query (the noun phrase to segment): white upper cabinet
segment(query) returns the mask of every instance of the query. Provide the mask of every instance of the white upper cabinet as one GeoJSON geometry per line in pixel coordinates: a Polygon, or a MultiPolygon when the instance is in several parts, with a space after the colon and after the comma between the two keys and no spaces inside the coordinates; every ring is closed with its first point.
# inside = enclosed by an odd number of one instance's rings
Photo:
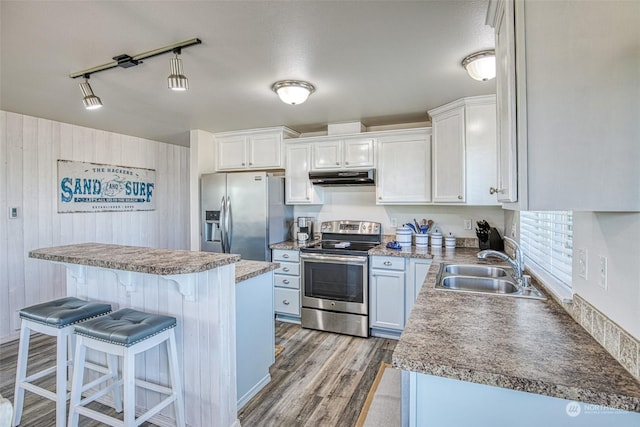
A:
{"type": "Polygon", "coordinates": [[[497,181],[496,171],[497,157],[496,122],[496,97],[492,95],[464,98],[429,111],[432,118],[433,140],[433,203],[465,203],[469,205],[498,205],[494,189],[497,181]]]}
{"type": "Polygon", "coordinates": [[[311,144],[298,142],[285,143],[285,154],[286,158],[285,173],[285,200],[286,204],[303,204],[310,205],[323,203],[323,188],[312,185],[309,179],[309,173],[311,165],[311,144]]]}
{"type": "Polygon", "coordinates": [[[432,168],[433,180],[433,202],[461,203],[465,202],[465,106],[457,102],[456,105],[446,106],[428,112],[432,119],[433,145],[433,164],[432,168]]]}
{"type": "Polygon", "coordinates": [[[517,203],[504,205],[509,208],[528,210],[620,211],[640,211],[640,129],[638,96],[640,85],[640,57],[636,54],[640,35],[640,9],[637,2],[543,2],[531,0],[491,0],[487,20],[496,30],[498,105],[500,148],[512,151],[501,154],[501,158],[510,158],[511,166],[501,160],[499,190],[516,194],[508,185],[514,184],[504,178],[504,171],[517,167],[517,203]],[[508,139],[512,145],[504,144],[502,138],[508,139]]]}
{"type": "Polygon", "coordinates": [[[216,148],[216,170],[221,171],[255,169],[280,169],[284,168],[283,143],[284,138],[298,137],[296,132],[284,127],[271,128],[215,134],[216,148]]]}
{"type": "Polygon", "coordinates": [[[344,169],[367,168],[374,167],[374,157],[375,140],[372,138],[349,138],[347,139],[337,139],[313,142],[313,170],[329,170],[344,169]]]}
{"type": "Polygon", "coordinates": [[[378,138],[377,170],[376,185],[376,204],[423,204],[431,202],[431,129],[424,128],[407,131],[397,131],[378,138]]]}

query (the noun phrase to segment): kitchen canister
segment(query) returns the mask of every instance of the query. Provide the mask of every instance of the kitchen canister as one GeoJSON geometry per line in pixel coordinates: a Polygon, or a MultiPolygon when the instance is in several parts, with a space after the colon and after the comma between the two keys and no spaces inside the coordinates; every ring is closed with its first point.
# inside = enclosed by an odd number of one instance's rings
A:
{"type": "Polygon", "coordinates": [[[400,227],[396,228],[396,236],[395,240],[403,247],[409,246],[410,248],[412,241],[412,230],[407,227],[400,227]]]}
{"type": "Polygon", "coordinates": [[[429,236],[428,234],[416,234],[415,237],[415,246],[418,247],[424,247],[426,248],[428,246],[429,236]]]}
{"type": "Polygon", "coordinates": [[[446,236],[445,237],[445,248],[448,249],[454,249],[456,246],[456,238],[450,233],[446,236]]]}
{"type": "Polygon", "coordinates": [[[431,234],[431,247],[434,248],[442,248],[443,238],[442,234],[438,232],[431,234]]]}

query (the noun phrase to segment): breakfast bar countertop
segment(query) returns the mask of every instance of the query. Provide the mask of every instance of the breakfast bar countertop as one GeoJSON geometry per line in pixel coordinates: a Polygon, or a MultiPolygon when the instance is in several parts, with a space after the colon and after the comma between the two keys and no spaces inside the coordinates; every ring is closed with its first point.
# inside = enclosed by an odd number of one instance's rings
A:
{"type": "Polygon", "coordinates": [[[37,249],[29,252],[29,257],[56,262],[81,265],[159,275],[191,274],[213,269],[225,265],[234,263],[240,260],[240,255],[181,250],[176,250],[97,243],[83,243],[37,249]]]}
{"type": "Polygon", "coordinates": [[[494,295],[483,295],[435,289],[436,278],[440,264],[446,262],[471,264],[494,263],[476,259],[477,249],[458,248],[452,251],[439,251],[433,254],[433,262],[402,334],[393,354],[393,366],[403,370],[583,402],[630,411],[640,412],[640,383],[627,371],[550,296],[545,301],[494,295]]]}

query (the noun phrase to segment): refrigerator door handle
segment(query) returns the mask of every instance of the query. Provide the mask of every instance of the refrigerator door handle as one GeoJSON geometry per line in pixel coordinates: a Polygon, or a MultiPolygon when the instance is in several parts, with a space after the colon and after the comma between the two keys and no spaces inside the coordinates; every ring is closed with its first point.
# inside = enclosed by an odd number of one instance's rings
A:
{"type": "Polygon", "coordinates": [[[233,226],[232,215],[232,211],[230,199],[231,198],[227,197],[226,212],[225,219],[226,235],[226,239],[227,253],[231,253],[232,237],[233,226]]]}
{"type": "Polygon", "coordinates": [[[223,196],[221,200],[220,225],[219,223],[221,237],[220,241],[221,243],[222,253],[227,253],[226,244],[226,223],[225,225],[226,220],[225,197],[223,196]]]}

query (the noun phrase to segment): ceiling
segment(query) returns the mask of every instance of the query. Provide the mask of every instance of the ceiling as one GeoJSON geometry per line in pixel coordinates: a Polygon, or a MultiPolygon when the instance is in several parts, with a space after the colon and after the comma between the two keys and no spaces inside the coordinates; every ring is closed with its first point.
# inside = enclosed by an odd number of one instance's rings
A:
{"type": "Polygon", "coordinates": [[[304,133],[325,131],[327,123],[360,121],[369,127],[427,121],[426,111],[460,97],[495,93],[495,81],[481,82],[470,79],[459,63],[468,54],[495,46],[492,29],[484,24],[488,0],[352,1],[15,1],[0,0],[0,109],[14,112],[181,145],[188,146],[190,128],[216,132],[284,125],[304,133]],[[183,50],[181,57],[191,90],[180,93],[167,90],[170,54],[151,58],[135,68],[117,68],[92,75],[90,82],[105,107],[91,112],[83,109],[78,79],[69,79],[68,74],[110,62],[112,57],[124,53],[134,55],[196,37],[204,43],[183,50]],[[317,88],[305,104],[293,106],[282,103],[269,88],[276,80],[297,79],[309,81],[317,88]]]}

